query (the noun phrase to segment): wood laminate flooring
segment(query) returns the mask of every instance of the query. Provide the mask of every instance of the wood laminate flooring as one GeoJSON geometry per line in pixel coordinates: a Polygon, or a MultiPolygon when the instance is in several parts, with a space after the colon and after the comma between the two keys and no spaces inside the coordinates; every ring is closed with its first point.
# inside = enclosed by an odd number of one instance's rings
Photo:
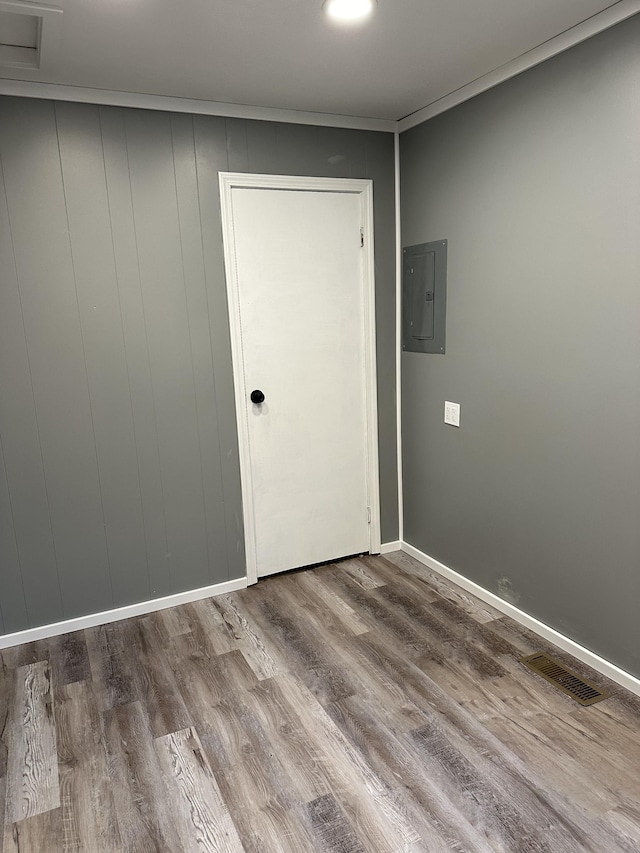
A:
{"type": "Polygon", "coordinates": [[[640,701],[397,551],[273,577],[247,590],[2,651],[0,681],[0,835],[5,853],[153,853],[304,853],[309,850],[330,853],[484,853],[611,853],[640,851],[640,701]],[[585,709],[522,666],[517,658],[542,648],[613,693],[612,698],[585,709]]]}

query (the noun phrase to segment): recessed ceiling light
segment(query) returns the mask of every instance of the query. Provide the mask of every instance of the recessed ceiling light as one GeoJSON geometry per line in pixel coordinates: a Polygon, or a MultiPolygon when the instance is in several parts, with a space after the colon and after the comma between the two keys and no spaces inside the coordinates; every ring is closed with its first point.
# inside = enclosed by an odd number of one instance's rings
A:
{"type": "Polygon", "coordinates": [[[376,0],[325,0],[323,7],[326,13],[333,19],[346,22],[357,21],[363,19],[372,13],[376,0]]]}

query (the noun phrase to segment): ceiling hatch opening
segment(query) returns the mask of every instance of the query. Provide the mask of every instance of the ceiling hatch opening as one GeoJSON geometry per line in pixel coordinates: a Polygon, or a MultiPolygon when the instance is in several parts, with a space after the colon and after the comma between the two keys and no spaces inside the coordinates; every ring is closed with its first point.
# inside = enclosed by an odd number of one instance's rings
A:
{"type": "Polygon", "coordinates": [[[41,67],[43,56],[43,44],[49,49],[53,42],[53,36],[58,34],[62,9],[21,2],[17,0],[0,0],[0,66],[8,67],[37,69],[41,67]]]}

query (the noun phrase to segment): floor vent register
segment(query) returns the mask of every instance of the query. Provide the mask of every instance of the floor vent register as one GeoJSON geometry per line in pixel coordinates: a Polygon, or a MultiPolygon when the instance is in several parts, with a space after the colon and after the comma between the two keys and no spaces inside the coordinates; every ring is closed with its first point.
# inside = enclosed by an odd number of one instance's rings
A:
{"type": "Polygon", "coordinates": [[[608,694],[581,678],[554,659],[543,653],[539,652],[521,658],[520,662],[553,684],[580,704],[584,706],[588,706],[607,698],[608,694]]]}

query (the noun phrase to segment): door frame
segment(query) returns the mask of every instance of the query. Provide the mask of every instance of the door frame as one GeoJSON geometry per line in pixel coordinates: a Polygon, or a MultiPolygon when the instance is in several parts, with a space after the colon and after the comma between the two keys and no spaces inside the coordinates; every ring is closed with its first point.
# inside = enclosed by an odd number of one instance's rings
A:
{"type": "Polygon", "coordinates": [[[363,253],[361,295],[363,310],[364,365],[362,378],[365,394],[367,490],[370,512],[369,541],[370,553],[379,553],[381,545],[379,479],[375,304],[373,185],[372,180],[219,172],[219,180],[222,227],[234,388],[237,423],[242,502],[243,506],[247,584],[257,583],[257,558],[255,536],[255,515],[250,457],[247,398],[248,391],[243,370],[242,337],[232,202],[232,191],[236,188],[269,189],[342,193],[359,195],[362,236],[364,240],[363,253]]]}

